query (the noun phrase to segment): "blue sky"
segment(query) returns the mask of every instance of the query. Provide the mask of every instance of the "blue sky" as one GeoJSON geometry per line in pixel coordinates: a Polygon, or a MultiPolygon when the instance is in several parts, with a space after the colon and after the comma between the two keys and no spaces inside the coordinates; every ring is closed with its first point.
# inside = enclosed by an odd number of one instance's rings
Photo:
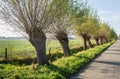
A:
{"type": "MultiPolygon", "coordinates": [[[[110,24],[112,28],[113,27],[118,35],[119,33],[120,35],[120,0],[88,0],[88,4],[96,10],[97,10],[98,14],[98,17],[99,15],[101,19],[106,22],[110,24]]],[[[8,36],[10,37],[23,36],[18,33],[13,30],[15,29],[13,29],[8,25],[4,23],[0,20],[0,36],[4,36],[8,37],[8,36]]]]}
{"type": "Polygon", "coordinates": [[[99,15],[101,19],[106,22],[110,24],[112,28],[113,27],[118,35],[119,33],[120,35],[120,0],[88,0],[88,4],[94,8],[96,11],[97,9],[98,15],[98,17],[99,15]]]}

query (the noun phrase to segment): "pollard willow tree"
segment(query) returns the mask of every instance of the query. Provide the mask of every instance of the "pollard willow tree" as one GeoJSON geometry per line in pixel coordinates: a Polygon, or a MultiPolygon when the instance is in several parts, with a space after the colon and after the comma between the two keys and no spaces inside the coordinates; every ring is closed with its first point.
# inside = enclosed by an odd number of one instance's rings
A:
{"type": "Polygon", "coordinates": [[[67,35],[69,26],[68,28],[68,18],[69,18],[67,14],[69,6],[68,8],[69,4],[69,1],[71,0],[54,0],[52,4],[52,7],[54,7],[54,9],[56,12],[55,16],[54,21],[51,25],[51,27],[49,27],[48,32],[49,33],[54,35],[55,37],[56,38],[57,38],[61,45],[64,53],[65,58],[66,57],[70,56],[70,54],[69,41],[67,35]],[[57,7],[59,5],[61,6],[57,7]],[[63,4],[61,5],[59,4],[63,4]]]}
{"type": "Polygon", "coordinates": [[[46,55],[46,36],[45,34],[46,30],[51,23],[52,23],[55,12],[52,10],[51,5],[52,0],[1,0],[0,3],[0,17],[9,24],[13,26],[13,27],[21,32],[21,31],[25,32],[28,36],[28,38],[29,42],[33,45],[37,53],[37,62],[39,65],[43,65],[48,63],[48,61],[46,55]]]}
{"type": "Polygon", "coordinates": [[[91,39],[94,34],[97,30],[97,20],[95,15],[91,15],[93,16],[90,16],[86,24],[88,24],[86,26],[90,29],[87,29],[88,33],[87,34],[87,41],[90,47],[93,47],[93,44],[91,43],[91,39]]]}
{"type": "Polygon", "coordinates": [[[99,33],[100,43],[101,45],[108,42],[110,38],[110,26],[106,23],[100,23],[100,28],[99,33]]]}
{"type": "Polygon", "coordinates": [[[112,27],[110,30],[110,42],[112,40],[116,40],[117,39],[117,35],[114,29],[112,27]]]}
{"type": "Polygon", "coordinates": [[[83,34],[84,29],[81,29],[85,27],[80,25],[85,21],[83,18],[83,17],[88,16],[89,12],[89,10],[86,6],[88,5],[84,2],[82,5],[82,8],[81,5],[77,4],[76,5],[74,8],[73,12],[74,16],[74,18],[73,19],[75,24],[74,27],[73,27],[77,35],[82,36],[83,40],[84,40],[84,48],[86,51],[87,47],[87,43],[86,39],[83,38],[86,38],[86,36],[87,35],[83,34]]]}
{"type": "MultiPolygon", "coordinates": [[[[74,24],[73,20],[72,19],[74,15],[73,16],[72,12],[74,5],[72,5],[76,3],[76,1],[74,0],[75,1],[71,0],[55,0],[52,5],[54,8],[55,6],[54,10],[56,11],[55,19],[54,17],[54,22],[49,29],[49,33],[53,34],[58,40],[60,43],[62,47],[64,54],[65,58],[66,57],[70,56],[70,51],[69,44],[68,33],[69,35],[72,31],[71,26],[75,25],[74,24]],[[55,7],[59,5],[62,4],[61,6],[57,7],[55,7]]],[[[83,3],[81,2],[79,2],[79,5],[83,3]]]]}
{"type": "Polygon", "coordinates": [[[91,35],[93,33],[95,25],[94,25],[95,20],[93,16],[91,13],[93,12],[90,12],[90,9],[89,8],[86,8],[86,7],[81,10],[81,9],[76,18],[77,25],[75,26],[75,29],[78,35],[82,36],[84,42],[84,48],[86,50],[87,49],[87,41],[90,46],[90,47],[93,47],[92,43],[91,43],[90,38],[91,38],[91,35]],[[80,13],[80,12],[82,12],[80,13]],[[81,14],[81,13],[83,13],[81,14]]]}
{"type": "Polygon", "coordinates": [[[100,45],[99,42],[99,31],[100,27],[99,23],[100,23],[98,16],[96,14],[96,12],[92,19],[92,25],[90,25],[95,27],[91,29],[94,31],[91,33],[92,38],[96,41],[96,45],[100,45]]]}
{"type": "Polygon", "coordinates": [[[100,45],[99,40],[99,34],[100,26],[99,28],[99,23],[100,22],[96,23],[96,28],[93,28],[97,30],[94,30],[93,35],[92,36],[96,43],[96,45],[100,45]]]}
{"type": "Polygon", "coordinates": [[[100,25],[99,36],[101,45],[110,41],[115,40],[116,40],[117,36],[117,35],[113,28],[112,29],[108,23],[101,22],[100,25]]]}

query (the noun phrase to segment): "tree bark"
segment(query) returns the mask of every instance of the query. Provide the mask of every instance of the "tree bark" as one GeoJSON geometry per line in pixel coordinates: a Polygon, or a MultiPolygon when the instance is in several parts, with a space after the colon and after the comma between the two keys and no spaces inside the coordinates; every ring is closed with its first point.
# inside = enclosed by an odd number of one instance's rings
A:
{"type": "Polygon", "coordinates": [[[30,43],[34,46],[35,49],[37,54],[36,53],[37,59],[37,63],[40,65],[48,64],[48,60],[46,54],[46,37],[44,33],[44,32],[41,31],[37,28],[34,29],[34,30],[29,33],[29,39],[30,43]]]}
{"type": "Polygon", "coordinates": [[[82,36],[84,43],[84,50],[88,49],[87,48],[87,35],[85,34],[83,35],[82,36]]]}
{"type": "Polygon", "coordinates": [[[90,40],[91,39],[87,40],[90,47],[93,48],[93,45],[90,40]]]}
{"type": "Polygon", "coordinates": [[[58,39],[62,47],[64,54],[65,57],[69,57],[70,55],[69,40],[67,36],[68,35],[64,33],[60,33],[58,34],[57,34],[56,38],[58,39]]]}
{"type": "Polygon", "coordinates": [[[108,39],[105,37],[104,36],[105,42],[106,43],[108,43],[108,39]]]}
{"type": "Polygon", "coordinates": [[[93,48],[93,45],[90,40],[91,38],[91,36],[87,36],[87,40],[90,47],[93,48]]]}
{"type": "Polygon", "coordinates": [[[95,39],[97,46],[100,45],[99,42],[99,38],[95,38],[95,39]]]}
{"type": "Polygon", "coordinates": [[[103,39],[104,38],[100,37],[100,44],[103,45],[103,39]]]}

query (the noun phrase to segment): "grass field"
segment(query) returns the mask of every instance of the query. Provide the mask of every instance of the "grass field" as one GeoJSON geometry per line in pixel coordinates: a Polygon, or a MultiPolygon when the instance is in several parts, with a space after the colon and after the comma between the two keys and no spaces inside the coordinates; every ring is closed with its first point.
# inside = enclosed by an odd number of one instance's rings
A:
{"type": "MultiPolygon", "coordinates": [[[[0,40],[0,59],[4,59],[4,52],[6,47],[8,50],[8,55],[9,57],[20,58],[21,59],[25,57],[35,57],[36,54],[35,51],[34,47],[26,40],[24,39],[22,40],[0,40]]],[[[64,54],[63,53],[60,43],[56,40],[53,40],[47,39],[46,45],[47,55],[49,50],[51,47],[51,52],[49,53],[53,54],[58,53],[64,54]]],[[[74,40],[70,40],[69,45],[71,49],[73,48],[77,48],[83,45],[83,41],[80,39],[76,39],[74,40]]]]}

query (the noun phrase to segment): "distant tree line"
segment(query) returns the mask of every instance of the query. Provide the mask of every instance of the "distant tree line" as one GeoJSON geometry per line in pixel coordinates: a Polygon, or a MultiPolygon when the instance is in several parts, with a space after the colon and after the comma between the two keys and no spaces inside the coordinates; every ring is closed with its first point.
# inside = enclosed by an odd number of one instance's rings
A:
{"type": "Polygon", "coordinates": [[[0,15],[1,19],[2,19],[17,30],[22,33],[24,32],[26,35],[24,34],[22,35],[25,36],[27,35],[27,37],[26,37],[29,41],[34,47],[36,51],[37,59],[38,64],[41,65],[48,64],[48,62],[46,54],[46,33],[52,34],[60,43],[64,52],[65,57],[69,57],[70,56],[70,52],[68,35],[69,33],[74,32],[77,36],[81,36],[83,39],[84,43],[84,47],[85,51],[88,47],[87,44],[88,43],[90,47],[94,47],[94,46],[91,41],[91,39],[94,39],[95,40],[97,45],[101,45],[110,41],[117,38],[117,34],[115,33],[114,29],[111,28],[109,24],[101,21],[95,10],[90,8],[87,3],[83,0],[1,0],[0,3],[0,15]]]}

